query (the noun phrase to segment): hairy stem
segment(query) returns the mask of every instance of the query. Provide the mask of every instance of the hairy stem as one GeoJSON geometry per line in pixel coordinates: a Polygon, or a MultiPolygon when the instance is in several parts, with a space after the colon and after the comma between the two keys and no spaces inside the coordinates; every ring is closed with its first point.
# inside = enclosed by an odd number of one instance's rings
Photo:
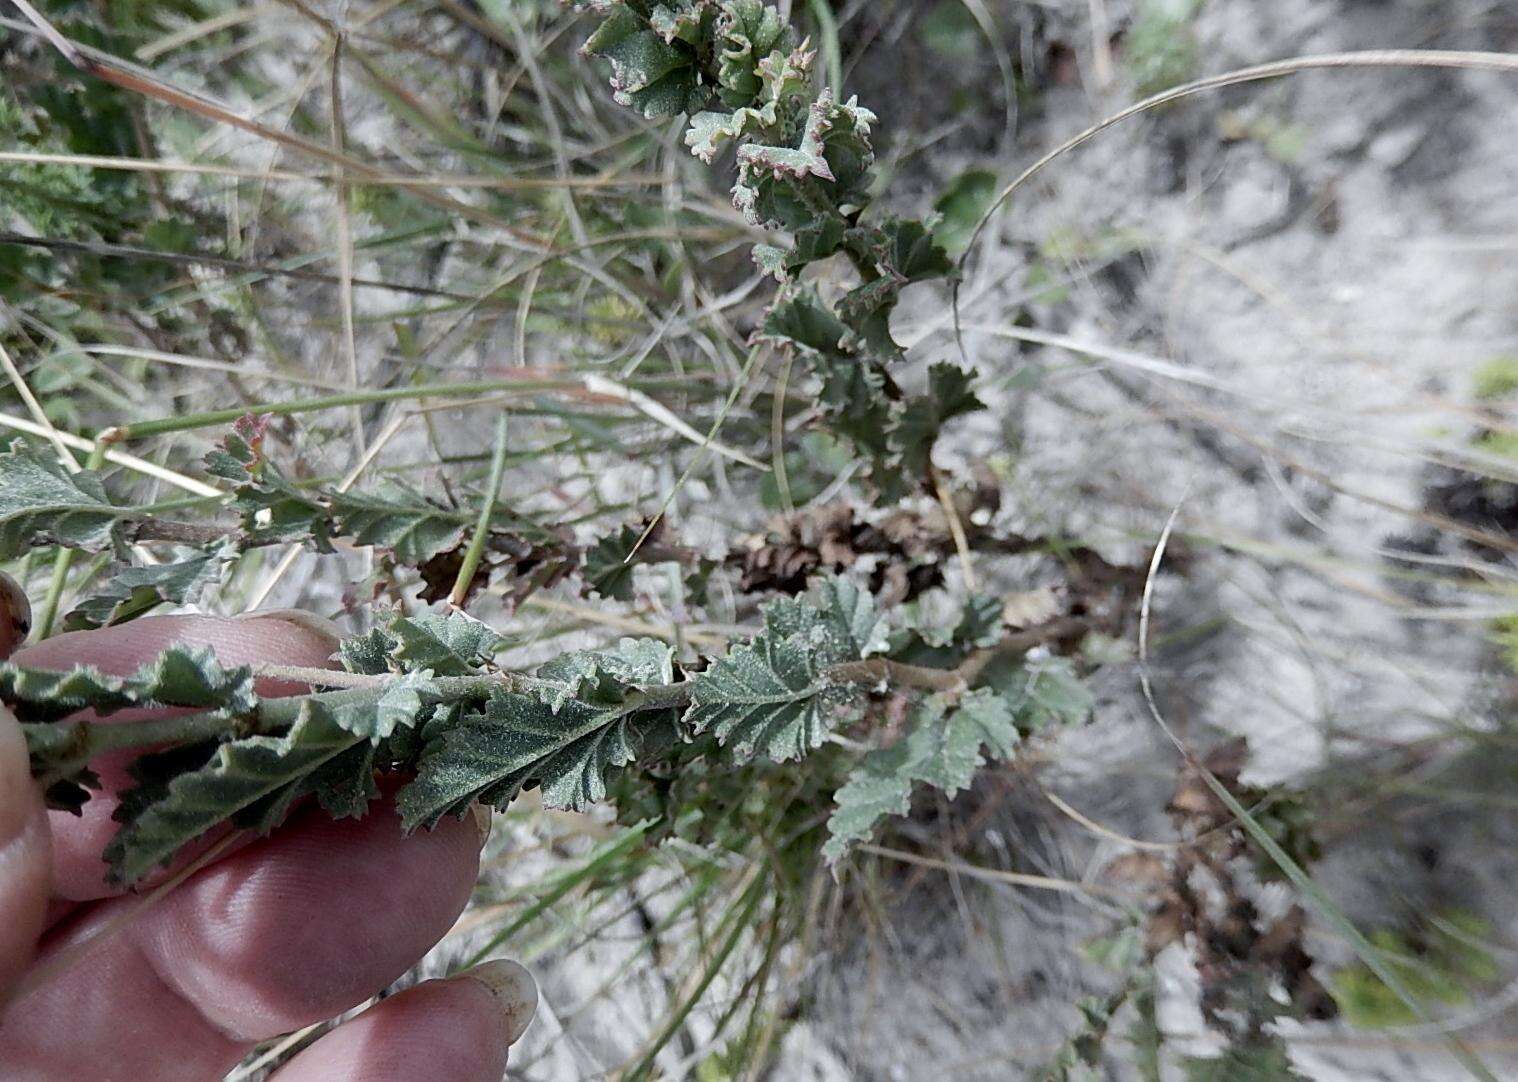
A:
{"type": "MultiPolygon", "coordinates": [[[[46,769],[42,781],[47,784],[75,773],[106,752],[188,745],[214,739],[280,733],[295,723],[308,701],[332,708],[376,702],[392,681],[392,677],[367,677],[364,684],[310,695],[260,699],[252,711],[238,717],[219,711],[125,722],[90,720],[32,723],[22,725],[33,763],[46,769]]],[[[483,700],[495,689],[514,681],[514,677],[492,674],[443,678],[434,682],[439,701],[483,700]]],[[[303,677],[321,675],[325,670],[301,670],[303,677]]],[[[325,673],[340,680],[353,674],[325,673]]]]}
{"type": "MultiPolygon", "coordinates": [[[[186,745],[205,741],[283,732],[295,723],[308,702],[331,708],[374,704],[395,681],[395,675],[356,674],[340,670],[267,665],[256,667],[257,676],[337,689],[287,697],[260,699],[250,713],[234,716],[218,711],[126,722],[76,721],[31,723],[22,725],[35,770],[41,767],[44,784],[72,776],[104,752],[186,745]]],[[[835,665],[824,671],[829,683],[888,684],[904,688],[953,694],[967,691],[991,662],[1085,630],[1085,621],[1066,617],[1038,628],[1011,634],[996,645],[974,652],[955,669],[940,669],[877,657],[835,665]]],[[[428,697],[442,703],[482,701],[501,690],[524,692],[553,685],[517,673],[493,672],[434,679],[429,686],[428,697]]],[[[693,681],[687,680],[637,689],[626,699],[626,714],[685,708],[691,701],[693,681]]]]}

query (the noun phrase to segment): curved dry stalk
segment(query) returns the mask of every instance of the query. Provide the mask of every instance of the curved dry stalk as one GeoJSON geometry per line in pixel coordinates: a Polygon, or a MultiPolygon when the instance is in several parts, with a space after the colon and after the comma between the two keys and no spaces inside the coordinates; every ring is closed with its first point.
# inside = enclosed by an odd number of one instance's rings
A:
{"type": "Polygon", "coordinates": [[[1244,68],[1189,82],[1145,98],[1093,124],[1040,157],[1000,191],[977,222],[965,250],[957,262],[958,273],[953,280],[951,305],[956,337],[963,355],[959,299],[959,290],[967,263],[990,219],[1017,192],[1048,165],[1119,123],[1172,102],[1222,88],[1317,70],[1412,67],[1499,71],[1518,74],[1518,55],[1479,51],[1402,50],[1367,50],[1298,57],[1244,68]]]}

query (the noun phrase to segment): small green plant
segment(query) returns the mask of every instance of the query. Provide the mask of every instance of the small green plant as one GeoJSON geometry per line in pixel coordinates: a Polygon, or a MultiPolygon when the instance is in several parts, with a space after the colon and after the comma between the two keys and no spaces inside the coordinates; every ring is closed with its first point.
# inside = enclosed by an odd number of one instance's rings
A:
{"type": "Polygon", "coordinates": [[[1124,37],[1123,58],[1139,93],[1143,97],[1167,89],[1192,79],[1198,65],[1198,44],[1191,24],[1203,0],[1140,0],[1134,20],[1124,37]]]}
{"type": "MultiPolygon", "coordinates": [[[[1037,639],[1005,632],[998,603],[972,599],[955,630],[937,638],[911,626],[890,633],[870,595],[843,578],[820,578],[809,597],[768,602],[758,634],[702,664],[677,664],[670,645],[651,639],[624,639],[610,650],[569,652],[529,673],[505,671],[491,662],[501,640],[488,626],[462,613],[391,617],[341,645],[342,670],[282,673],[313,685],[312,694],[271,700],[256,695],[251,668],[225,669],[206,651],[174,648],[132,677],[115,678],[84,668],[64,673],[0,666],[0,697],[24,723],[35,773],[54,807],[79,810],[97,783],[89,764],[106,752],[152,748],[132,770],[138,782],[116,813],[123,826],[106,855],[116,879],[131,884],[223,822],[268,832],[307,795],[335,817],[362,815],[377,794],[375,772],[412,775],[397,800],[407,829],[431,825],[477,801],[504,807],[525,787],[539,788],[546,806],[581,809],[606,797],[609,774],[622,768],[653,770],[705,739],[701,752],[738,762],[795,760],[817,749],[839,724],[862,715],[871,688],[888,687],[917,701],[910,730],[892,749],[867,755],[839,795],[826,855],[836,861],[884,815],[906,813],[914,782],[953,792],[969,785],[985,749],[1003,759],[1027,733],[1081,720],[1090,704],[1069,670],[1053,662],[1030,665],[1021,656],[1037,639]],[[189,716],[114,724],[63,720],[84,709],[103,714],[137,706],[191,709],[189,716]]],[[[46,544],[120,557],[131,543],[169,542],[192,554],[171,562],[122,569],[68,615],[71,626],[119,623],[164,602],[192,601],[241,551],[294,540],[322,550],[338,538],[383,549],[395,560],[419,567],[457,551],[472,520],[481,546],[509,549],[532,543],[508,512],[453,512],[401,487],[351,493],[297,485],[263,455],[264,421],[245,419],[207,459],[208,473],[230,483],[237,520],[191,524],[111,500],[99,476],[67,472],[48,451],[18,441],[0,456],[0,559],[46,544]]],[[[588,591],[617,592],[607,568],[625,567],[638,530],[604,541],[624,557],[537,550],[536,566],[573,566],[588,591]]]]}
{"type": "Polygon", "coordinates": [[[681,0],[673,5],[640,0],[601,0],[590,5],[605,18],[584,49],[611,62],[615,98],[651,120],[683,115],[690,121],[684,140],[694,155],[710,165],[732,148],[737,172],[732,201],[754,226],[789,233],[789,243],[756,245],[753,259],[780,282],[780,291],[763,322],[760,338],[795,350],[821,385],[819,403],[833,432],[847,439],[869,464],[867,476],[879,499],[889,502],[919,487],[932,491],[931,449],[943,424],[984,407],[971,390],[972,374],[946,363],[932,367],[927,392],[909,396],[890,370],[903,351],[891,334],[890,319],[906,286],[950,275],[953,265],[925,222],[890,217],[872,225],[865,217],[874,193],[872,127],[877,117],[854,99],[841,103],[812,77],[815,51],[783,22],[777,9],[758,0],[681,0]],[[858,282],[831,303],[804,276],[810,267],[840,255],[852,266],[858,282]]]}
{"type": "MultiPolygon", "coordinates": [[[[1470,1001],[1473,991],[1498,979],[1499,965],[1486,945],[1492,937],[1492,927],[1478,915],[1463,910],[1448,910],[1434,914],[1409,929],[1384,928],[1370,934],[1372,940],[1396,968],[1398,974],[1421,1001],[1456,1006],[1470,1001]]],[[[1367,1029],[1412,1024],[1417,1018],[1383,981],[1361,963],[1338,971],[1332,978],[1332,991],[1341,1011],[1350,1023],[1367,1029]]]]}
{"type": "MultiPolygon", "coordinates": [[[[667,541],[647,521],[613,527],[582,547],[562,524],[523,514],[498,499],[509,464],[503,426],[486,486],[436,499],[396,480],[350,487],[286,471],[269,456],[274,417],[428,392],[407,387],[123,425],[100,433],[93,468],[112,444],[236,421],[199,470],[221,497],[134,502],[108,474],[61,460],[51,447],[18,441],[0,453],[0,561],[56,549],[54,584],[40,627],[79,630],[122,624],[164,605],[194,604],[219,590],[244,557],[271,546],[368,547],[380,556],[376,579],[407,607],[359,615],[371,629],[343,643],[339,670],[283,674],[311,686],[310,694],[270,701],[255,694],[253,669],[224,669],[207,653],[175,648],[127,679],[83,669],[59,675],[9,665],[0,671],[0,698],[20,716],[51,805],[78,811],[97,783],[90,764],[103,752],[142,749],[107,858],[117,881],[134,884],[194,839],[225,823],[268,832],[308,796],[334,816],[360,816],[377,794],[376,773],[409,777],[398,798],[406,828],[426,827],[479,801],[503,807],[525,788],[540,789],[545,805],[578,809],[612,795],[625,814],[654,809],[671,832],[703,810],[737,807],[701,781],[736,764],[791,761],[817,751],[842,728],[865,741],[856,767],[834,754],[817,776],[838,794],[835,813],[795,834],[835,863],[888,816],[906,814],[917,788],[963,791],[987,760],[1007,760],[1040,731],[1081,721],[1091,704],[1071,664],[1059,658],[1027,659],[1030,648],[1086,631],[1082,620],[1058,619],[1033,629],[1005,623],[999,601],[971,594],[942,631],[890,607],[942,582],[941,562],[987,541],[1020,552],[1037,543],[940,526],[931,540],[900,511],[898,533],[868,536],[837,520],[838,539],[782,554],[776,543],[714,560],[667,541]],[[485,584],[504,581],[511,605],[569,579],[586,598],[631,600],[638,566],[672,569],[686,604],[701,605],[715,567],[737,567],[757,627],[702,655],[647,637],[563,656],[525,671],[498,666],[499,634],[464,611],[485,584]],[[103,714],[131,707],[187,708],[185,717],[109,725],[67,719],[85,708],[103,714]],[[885,562],[868,584],[845,574],[856,547],[872,547],[885,562]],[[419,585],[420,602],[450,602],[442,613],[416,614],[405,591],[419,585]],[[93,558],[71,577],[76,552],[93,558]]],[[[951,263],[927,222],[868,216],[876,185],[870,111],[817,85],[814,49],[759,0],[591,3],[600,20],[584,51],[609,62],[615,98],[650,119],[686,116],[685,144],[706,164],[732,152],[735,206],[771,239],[753,257],[779,285],[754,338],[804,362],[826,430],[813,432],[790,491],[760,479],[759,496],[789,506],[832,481],[817,468],[851,469],[877,502],[953,495],[931,463],[934,443],[948,421],[980,408],[968,370],[933,364],[922,393],[906,393],[895,370],[904,358],[889,321],[906,286],[950,274],[951,263]],[[829,260],[853,282],[835,291],[829,260]]],[[[944,205],[952,243],[989,193],[980,174],[944,205]]],[[[624,295],[608,295],[589,309],[612,322],[638,314],[624,295]]],[[[363,190],[356,207],[402,208],[397,192],[363,190]]],[[[117,93],[96,87],[98,111],[124,108],[117,93]]],[[[580,388],[578,380],[545,377],[543,392],[580,388]]],[[[83,171],[58,173],[58,182],[94,182],[83,171]]],[[[499,388],[528,393],[533,382],[507,381],[499,388]]]]}

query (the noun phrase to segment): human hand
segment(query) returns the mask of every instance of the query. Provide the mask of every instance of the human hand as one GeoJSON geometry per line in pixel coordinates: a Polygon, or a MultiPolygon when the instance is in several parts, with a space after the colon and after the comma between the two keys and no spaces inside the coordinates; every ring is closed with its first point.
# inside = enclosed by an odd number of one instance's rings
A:
{"type": "MultiPolygon", "coordinates": [[[[24,737],[15,720],[0,707],[0,1078],[7,1082],[219,1079],[260,1042],[342,1013],[385,989],[446,933],[469,899],[489,818],[444,821],[434,830],[403,838],[388,796],[356,822],[297,812],[273,838],[220,845],[213,859],[149,905],[106,884],[101,852],[117,825],[109,818],[128,779],[125,755],[95,764],[105,789],[86,804],[83,817],[47,811],[29,773],[24,737]]],[[[515,962],[492,962],[449,980],[429,981],[385,1000],[328,1033],[279,1070],[276,1082],[498,1082],[504,1075],[508,1047],[525,1029],[537,1002],[532,978],[515,962]]],[[[285,613],[226,619],[197,616],[159,616],[108,629],[59,635],[21,651],[14,660],[36,667],[64,669],[83,662],[111,674],[128,674],[173,643],[211,646],[225,665],[327,666],[336,639],[309,616],[285,613]]],[[[262,695],[292,694],[302,686],[259,680],[262,695]]],[[[106,720],[131,720],[152,712],[124,710],[106,720]]],[[[209,838],[199,851],[201,861],[217,840],[209,838]]]]}

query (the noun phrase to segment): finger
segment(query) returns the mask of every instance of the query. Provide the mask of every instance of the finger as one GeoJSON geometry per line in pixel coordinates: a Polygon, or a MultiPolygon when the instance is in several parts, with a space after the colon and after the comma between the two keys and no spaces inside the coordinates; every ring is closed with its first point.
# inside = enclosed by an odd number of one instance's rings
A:
{"type": "Polygon", "coordinates": [[[339,1078],[349,1082],[432,1082],[438,1078],[456,1082],[500,1082],[505,1072],[508,1046],[521,1036],[536,1009],[537,989],[529,973],[516,962],[492,961],[449,979],[427,982],[387,999],[324,1036],[276,1073],[272,1082],[323,1082],[339,1078]]]}
{"type": "MultiPolygon", "coordinates": [[[[14,659],[16,663],[45,669],[65,669],[85,663],[111,675],[128,675],[172,645],[210,646],[225,666],[261,663],[295,666],[328,666],[339,637],[308,613],[280,612],[231,619],[205,616],[148,617],[123,625],[93,631],[64,633],[21,650],[14,659]]],[[[77,901],[109,897],[121,892],[106,881],[101,854],[119,826],[111,817],[118,803],[116,793],[133,785],[126,768],[138,753],[125,752],[101,757],[91,765],[101,779],[103,790],[93,794],[80,816],[57,810],[48,814],[54,837],[54,894],[61,899],[77,901]]],[[[260,679],[257,686],[260,694],[275,696],[304,691],[302,685],[260,679]]],[[[105,721],[131,720],[163,713],[159,711],[125,710],[108,716],[105,721]]],[[[179,867],[216,839],[212,837],[180,854],[179,867]]]]}
{"type": "Polygon", "coordinates": [[[28,753],[19,724],[0,706],[0,1007],[4,1004],[5,994],[29,961],[46,917],[50,874],[50,834],[40,795],[30,778],[28,753]]]}
{"type": "Polygon", "coordinates": [[[446,820],[434,831],[403,838],[397,816],[389,802],[363,820],[334,822],[312,808],[276,836],[249,846],[203,871],[88,946],[55,972],[49,972],[49,959],[76,951],[78,942],[113,924],[135,898],[101,902],[85,920],[49,941],[37,963],[44,976],[0,1020],[0,1062],[4,1078],[96,1078],[100,1063],[111,1063],[113,1077],[204,1081],[228,1071],[254,1043],[339,1014],[378,993],[400,976],[448,930],[468,900],[477,872],[481,833],[475,820],[446,820]]]}

